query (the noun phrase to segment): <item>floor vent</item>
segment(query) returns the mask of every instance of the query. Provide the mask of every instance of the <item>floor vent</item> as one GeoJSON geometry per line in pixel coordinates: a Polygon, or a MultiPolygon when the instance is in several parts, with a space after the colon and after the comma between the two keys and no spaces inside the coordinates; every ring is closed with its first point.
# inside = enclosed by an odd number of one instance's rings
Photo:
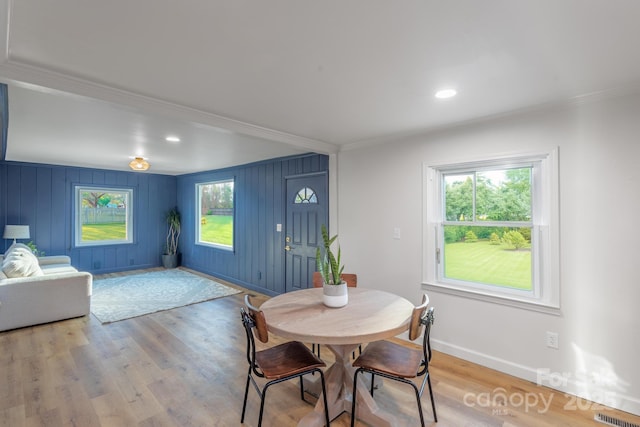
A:
{"type": "Polygon", "coordinates": [[[597,413],[594,418],[595,420],[604,424],[616,427],[640,427],[640,425],[633,423],[621,420],[617,418],[606,415],[601,413],[597,413]]]}

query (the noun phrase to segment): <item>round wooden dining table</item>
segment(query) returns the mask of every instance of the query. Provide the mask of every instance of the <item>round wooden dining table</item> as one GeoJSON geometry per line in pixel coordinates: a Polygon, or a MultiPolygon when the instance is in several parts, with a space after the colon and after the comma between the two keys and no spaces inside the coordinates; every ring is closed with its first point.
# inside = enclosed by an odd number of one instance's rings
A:
{"type": "MultiPolygon", "coordinates": [[[[335,420],[343,411],[351,412],[354,369],[350,358],[353,350],[360,344],[393,337],[407,330],[414,305],[404,298],[387,292],[362,288],[349,288],[348,304],[340,308],[331,308],[323,305],[322,288],[312,288],[278,295],[264,302],[260,308],[264,312],[269,332],[281,337],[308,343],[325,344],[335,356],[335,361],[325,372],[328,405],[330,418],[335,420]]],[[[364,382],[358,384],[357,409],[358,419],[376,426],[394,426],[398,425],[394,415],[384,411],[376,404],[361,376],[357,380],[364,382]]],[[[301,419],[298,426],[324,426],[323,398],[319,398],[314,410],[301,419]]]]}

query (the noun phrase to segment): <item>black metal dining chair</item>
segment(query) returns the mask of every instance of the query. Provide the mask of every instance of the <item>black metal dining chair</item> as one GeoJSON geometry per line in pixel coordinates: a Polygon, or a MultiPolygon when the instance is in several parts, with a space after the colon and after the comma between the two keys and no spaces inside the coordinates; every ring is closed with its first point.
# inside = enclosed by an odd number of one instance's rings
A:
{"type": "Polygon", "coordinates": [[[241,423],[244,423],[245,414],[250,383],[254,386],[261,399],[258,427],[262,425],[263,415],[267,389],[272,385],[296,378],[300,378],[300,391],[301,399],[305,401],[302,377],[307,374],[319,372],[321,380],[326,426],[330,425],[326,393],[325,380],[323,372],[320,368],[325,367],[325,363],[317,357],[303,344],[297,341],[291,341],[262,350],[257,351],[254,336],[263,343],[267,343],[269,338],[266,320],[263,312],[252,304],[249,295],[245,295],[245,307],[241,307],[241,316],[247,339],[247,359],[249,366],[242,410],[241,423]],[[269,381],[261,388],[255,378],[255,377],[263,378],[269,381]]]}
{"type": "Polygon", "coordinates": [[[355,426],[356,412],[357,381],[360,372],[372,373],[370,393],[373,397],[374,390],[374,379],[376,375],[411,385],[415,392],[422,427],[425,425],[421,402],[421,397],[426,383],[428,384],[434,419],[437,423],[436,409],[429,371],[429,365],[432,355],[430,343],[430,335],[431,327],[434,321],[434,307],[427,308],[429,301],[428,296],[424,294],[422,303],[414,308],[410,322],[409,337],[411,341],[416,340],[423,331],[422,349],[418,350],[388,341],[378,341],[368,344],[360,356],[353,362],[353,366],[357,368],[354,375],[352,401],[351,427],[355,426]],[[419,390],[416,385],[411,379],[425,375],[419,390]]]}

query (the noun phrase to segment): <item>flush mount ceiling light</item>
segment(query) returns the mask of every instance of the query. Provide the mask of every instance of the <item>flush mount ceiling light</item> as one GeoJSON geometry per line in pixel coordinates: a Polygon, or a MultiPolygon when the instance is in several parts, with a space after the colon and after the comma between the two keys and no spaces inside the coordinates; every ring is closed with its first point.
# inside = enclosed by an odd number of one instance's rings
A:
{"type": "Polygon", "coordinates": [[[181,139],[179,137],[171,135],[170,135],[165,138],[165,139],[167,142],[171,142],[176,143],[181,141],[181,139]]]}
{"type": "Polygon", "coordinates": [[[435,97],[440,99],[444,99],[454,97],[457,93],[457,91],[453,89],[444,89],[435,93],[435,97]]]}
{"type": "Polygon", "coordinates": [[[135,157],[129,164],[129,165],[133,170],[138,171],[145,171],[149,169],[150,168],[150,164],[142,157],[135,157]]]}

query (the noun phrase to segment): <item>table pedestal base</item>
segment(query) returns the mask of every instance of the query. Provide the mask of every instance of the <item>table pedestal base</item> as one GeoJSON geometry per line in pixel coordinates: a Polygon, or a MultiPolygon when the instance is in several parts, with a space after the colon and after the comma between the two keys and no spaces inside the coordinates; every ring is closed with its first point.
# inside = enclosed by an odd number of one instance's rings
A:
{"type": "MultiPolygon", "coordinates": [[[[351,364],[351,354],[358,345],[326,345],[335,355],[335,363],[326,370],[325,375],[330,420],[335,419],[344,412],[351,412],[353,385],[353,378],[355,371],[351,364]]],[[[371,425],[383,427],[391,427],[399,425],[393,415],[382,410],[377,404],[369,393],[369,385],[363,380],[363,376],[359,374],[356,406],[357,418],[371,425]]],[[[299,421],[298,426],[311,427],[316,426],[320,427],[324,425],[324,412],[322,395],[320,396],[314,410],[299,421]]],[[[317,385],[318,394],[322,391],[318,380],[317,385]]]]}

